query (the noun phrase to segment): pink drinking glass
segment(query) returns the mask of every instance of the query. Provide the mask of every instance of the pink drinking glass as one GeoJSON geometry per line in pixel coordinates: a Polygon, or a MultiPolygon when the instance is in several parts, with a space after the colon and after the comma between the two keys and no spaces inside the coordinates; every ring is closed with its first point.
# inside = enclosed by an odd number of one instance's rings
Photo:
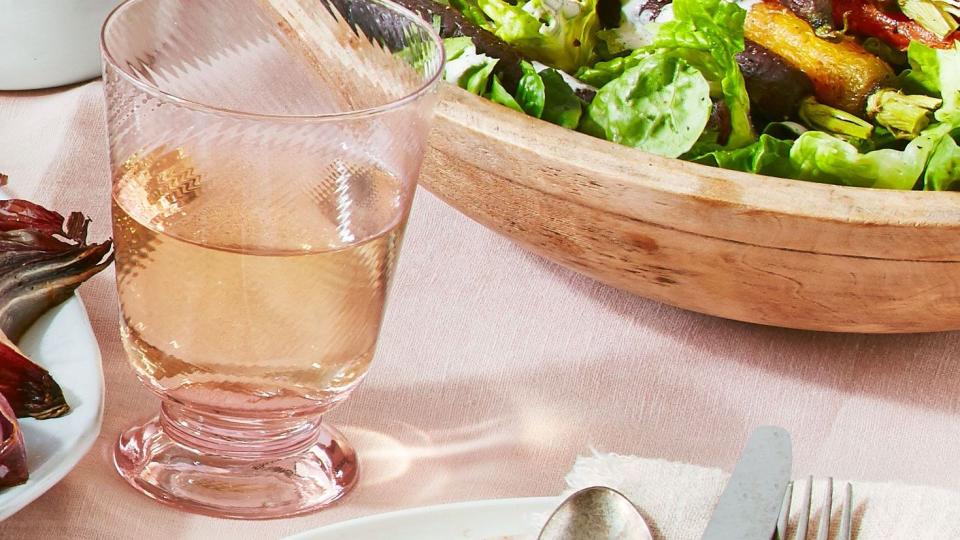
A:
{"type": "Polygon", "coordinates": [[[357,482],[357,458],[342,435],[322,421],[322,415],[347,397],[362,380],[373,357],[388,289],[424,152],[443,59],[442,43],[426,22],[386,0],[130,0],[113,11],[101,32],[113,190],[112,201],[122,341],[140,381],[161,398],[160,415],[123,433],[113,453],[117,470],[132,486],[156,500],[193,512],[233,518],[264,519],[310,512],[336,501],[357,482]]]}

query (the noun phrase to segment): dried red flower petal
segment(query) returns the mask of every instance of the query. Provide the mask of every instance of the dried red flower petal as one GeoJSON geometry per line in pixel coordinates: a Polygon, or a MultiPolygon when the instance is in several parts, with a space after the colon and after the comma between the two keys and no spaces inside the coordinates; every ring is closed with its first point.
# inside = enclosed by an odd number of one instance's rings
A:
{"type": "Polygon", "coordinates": [[[0,487],[7,487],[21,484],[27,481],[29,475],[27,467],[26,452],[21,430],[12,409],[5,399],[0,394],[0,487]]]}
{"type": "MultiPolygon", "coordinates": [[[[42,419],[63,415],[69,410],[60,388],[47,371],[30,361],[14,344],[35,321],[50,309],[68,299],[82,282],[112,263],[112,241],[89,245],[86,240],[89,220],[76,211],[67,217],[28,201],[15,199],[0,201],[0,395],[4,396],[17,416],[29,416],[42,419]]],[[[7,179],[0,174],[0,186],[7,179]]]]}
{"type": "Polygon", "coordinates": [[[42,419],[57,417],[67,413],[69,409],[59,385],[47,371],[31,361],[11,343],[7,342],[0,334],[0,396],[3,396],[17,417],[31,417],[42,419]]]}
{"type": "Polygon", "coordinates": [[[4,333],[10,340],[15,341],[45,312],[67,299],[81,283],[112,263],[112,243],[108,241],[98,244],[87,244],[86,239],[89,220],[76,211],[67,218],[28,201],[13,199],[0,202],[0,333],[4,333]]]}

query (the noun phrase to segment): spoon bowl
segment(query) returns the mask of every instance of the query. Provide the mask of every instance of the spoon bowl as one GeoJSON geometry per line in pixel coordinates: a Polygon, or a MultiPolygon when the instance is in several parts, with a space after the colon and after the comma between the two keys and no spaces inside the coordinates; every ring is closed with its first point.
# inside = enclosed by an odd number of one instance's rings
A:
{"type": "Polygon", "coordinates": [[[611,488],[600,486],[595,486],[579,490],[565,499],[549,518],[538,536],[538,540],[653,540],[650,530],[637,508],[621,493],[611,488]]]}

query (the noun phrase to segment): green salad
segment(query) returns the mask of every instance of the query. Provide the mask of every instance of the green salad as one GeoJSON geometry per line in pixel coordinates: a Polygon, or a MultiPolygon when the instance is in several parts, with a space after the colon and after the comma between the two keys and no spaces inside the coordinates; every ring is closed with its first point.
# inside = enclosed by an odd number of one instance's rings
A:
{"type": "Polygon", "coordinates": [[[444,80],[514,110],[574,130],[651,153],[740,171],[825,183],[889,189],[960,190],[960,51],[956,21],[960,9],[953,2],[922,0],[942,11],[942,19],[913,15],[907,4],[864,0],[753,2],[718,0],[635,0],[614,3],[588,0],[449,0],[449,5],[428,7],[415,0],[410,7],[433,19],[444,38],[448,60],[444,80]],[[877,24],[876,10],[900,24],[895,35],[877,24]]]}

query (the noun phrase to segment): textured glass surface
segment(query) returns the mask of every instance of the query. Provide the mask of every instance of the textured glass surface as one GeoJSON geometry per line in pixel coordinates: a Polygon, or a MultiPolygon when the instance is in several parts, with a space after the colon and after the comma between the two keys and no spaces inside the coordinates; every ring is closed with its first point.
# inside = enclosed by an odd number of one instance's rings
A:
{"type": "Polygon", "coordinates": [[[122,338],[132,364],[141,380],[164,400],[160,418],[124,433],[116,453],[117,467],[132,485],[156,498],[195,511],[234,517],[259,518],[302,513],[336,500],[356,477],[354,456],[339,435],[320,421],[319,415],[346,398],[364,376],[373,357],[383,311],[425,145],[443,50],[428,25],[389,3],[366,0],[134,0],[121,6],[106,22],[103,34],[105,88],[113,181],[113,209],[122,338]]]}

